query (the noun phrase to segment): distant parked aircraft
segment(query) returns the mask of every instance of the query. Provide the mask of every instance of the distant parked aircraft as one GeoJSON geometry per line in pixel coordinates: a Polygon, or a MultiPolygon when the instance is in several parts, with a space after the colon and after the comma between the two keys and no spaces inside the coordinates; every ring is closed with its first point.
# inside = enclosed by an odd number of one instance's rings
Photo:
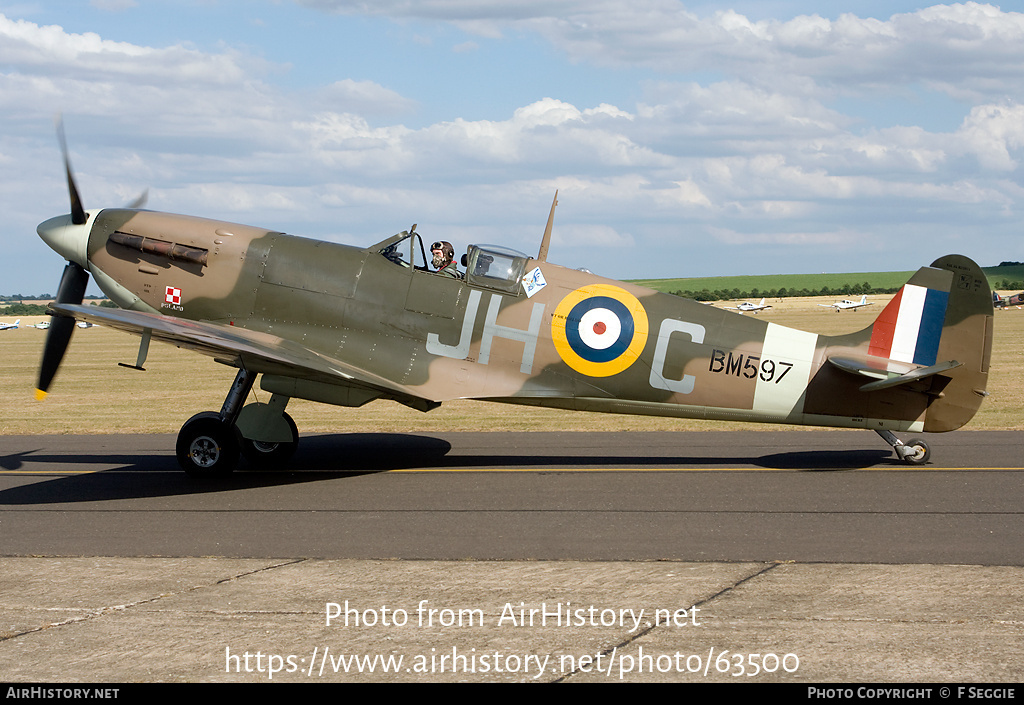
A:
{"type": "Polygon", "coordinates": [[[753,304],[748,302],[744,302],[735,307],[722,307],[728,309],[737,310],[741,313],[751,311],[756,313],[761,310],[771,308],[771,305],[765,305],[765,298],[762,298],[758,304],[753,304]]]}
{"type": "Polygon", "coordinates": [[[830,304],[818,304],[819,306],[835,308],[837,312],[844,310],[854,310],[868,305],[872,305],[873,302],[868,302],[866,299],[866,295],[862,295],[861,301],[854,301],[846,299],[830,304]]]}
{"type": "Polygon", "coordinates": [[[1004,297],[1000,297],[997,293],[993,292],[993,304],[996,309],[1004,308],[1012,306],[1019,306],[1024,304],[1024,292],[1009,296],[1004,297]]]}
{"type": "Polygon", "coordinates": [[[0,322],[0,330],[4,330],[17,329],[20,323],[20,318],[14,323],[12,324],[0,322]]]}

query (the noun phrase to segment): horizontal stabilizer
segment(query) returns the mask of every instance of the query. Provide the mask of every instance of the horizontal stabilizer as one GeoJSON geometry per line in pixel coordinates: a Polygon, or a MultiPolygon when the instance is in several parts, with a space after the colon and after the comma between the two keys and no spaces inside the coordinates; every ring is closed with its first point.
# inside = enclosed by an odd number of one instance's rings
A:
{"type": "Polygon", "coordinates": [[[860,387],[860,391],[867,392],[890,388],[919,381],[954,368],[960,367],[962,363],[954,360],[943,362],[928,366],[918,366],[890,359],[869,356],[861,360],[838,357],[828,357],[828,362],[845,372],[866,377],[872,380],[860,387]]]}

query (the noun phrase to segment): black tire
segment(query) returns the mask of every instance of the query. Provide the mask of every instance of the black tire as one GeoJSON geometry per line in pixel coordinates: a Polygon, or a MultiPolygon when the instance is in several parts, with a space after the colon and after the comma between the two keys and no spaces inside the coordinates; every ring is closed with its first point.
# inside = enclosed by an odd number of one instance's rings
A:
{"type": "Polygon", "coordinates": [[[289,426],[292,438],[291,442],[267,443],[241,438],[241,453],[254,468],[268,470],[283,469],[294,453],[298,444],[298,434],[297,427],[292,418],[286,413],[282,412],[282,416],[289,426]]]}
{"type": "Polygon", "coordinates": [[[239,435],[236,428],[223,422],[216,412],[202,412],[189,419],[183,426],[178,435],[176,446],[176,452],[178,463],[189,476],[197,478],[210,478],[227,476],[236,468],[239,458],[239,435]]]}
{"type": "Polygon", "coordinates": [[[913,450],[914,452],[903,457],[904,462],[913,465],[923,465],[927,463],[930,458],[930,448],[926,442],[920,439],[912,439],[906,443],[906,447],[913,450]]]}

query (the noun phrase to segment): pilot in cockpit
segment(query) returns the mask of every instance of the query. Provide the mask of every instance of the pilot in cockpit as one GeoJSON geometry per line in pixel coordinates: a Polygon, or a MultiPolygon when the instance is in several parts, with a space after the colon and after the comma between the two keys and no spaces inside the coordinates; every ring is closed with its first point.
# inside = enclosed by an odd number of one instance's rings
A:
{"type": "Polygon", "coordinates": [[[454,249],[450,242],[444,241],[436,241],[431,246],[431,252],[433,256],[432,263],[439,274],[453,278],[461,278],[454,260],[454,249]]]}

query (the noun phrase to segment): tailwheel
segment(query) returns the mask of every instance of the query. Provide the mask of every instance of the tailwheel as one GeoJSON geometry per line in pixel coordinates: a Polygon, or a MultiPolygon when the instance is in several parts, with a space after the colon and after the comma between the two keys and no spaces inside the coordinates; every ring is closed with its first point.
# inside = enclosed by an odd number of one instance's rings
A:
{"type": "Polygon", "coordinates": [[[233,424],[223,421],[216,412],[202,412],[189,419],[183,426],[178,435],[176,446],[176,455],[180,466],[190,477],[203,478],[223,477],[230,474],[236,467],[239,459],[240,447],[238,431],[233,424]]]}
{"type": "Polygon", "coordinates": [[[283,442],[267,442],[248,439],[243,437],[241,441],[241,452],[249,463],[259,469],[282,469],[294,453],[298,444],[298,434],[297,427],[292,418],[286,413],[282,412],[281,416],[289,428],[291,440],[283,442]]]}
{"type": "Polygon", "coordinates": [[[926,442],[920,439],[912,439],[905,444],[901,459],[908,464],[917,465],[922,465],[928,462],[930,455],[930,448],[926,442]]]}
{"type": "Polygon", "coordinates": [[[922,465],[928,462],[930,458],[930,447],[924,440],[918,439],[913,439],[906,443],[901,440],[890,431],[876,429],[876,433],[884,439],[894,450],[899,460],[908,464],[915,465],[922,465]]]}

